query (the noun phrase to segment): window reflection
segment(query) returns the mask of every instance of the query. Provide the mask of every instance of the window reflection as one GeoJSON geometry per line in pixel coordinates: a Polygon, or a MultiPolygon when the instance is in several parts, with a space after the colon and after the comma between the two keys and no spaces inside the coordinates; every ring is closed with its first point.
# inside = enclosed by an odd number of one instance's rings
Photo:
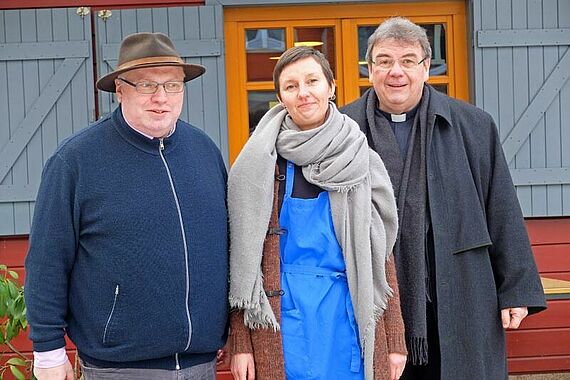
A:
{"type": "Polygon", "coordinates": [[[334,29],[331,27],[300,27],[294,29],[294,45],[297,46],[301,45],[313,47],[323,53],[329,62],[332,70],[336,77],[335,47],[334,34],[334,29]]]}
{"type": "Polygon", "coordinates": [[[247,29],[245,35],[247,78],[248,81],[272,81],[272,73],[278,57],[286,50],[285,33],[285,29],[247,29]]]}
{"type": "Polygon", "coordinates": [[[448,85],[446,84],[432,84],[433,87],[437,90],[443,93],[448,95],[448,85]]]}
{"type": "Polygon", "coordinates": [[[277,97],[273,91],[249,91],[248,94],[249,125],[249,132],[251,136],[251,134],[265,113],[271,108],[278,103],[277,97]]]}
{"type": "Polygon", "coordinates": [[[358,29],[358,60],[359,74],[361,78],[368,78],[369,75],[367,63],[365,58],[368,44],[368,39],[373,33],[376,30],[377,26],[359,26],[358,29]]]}
{"type": "Polygon", "coordinates": [[[432,49],[432,53],[430,71],[430,76],[445,75],[447,74],[446,49],[446,43],[445,24],[431,24],[427,25],[422,25],[426,30],[432,49]]]}

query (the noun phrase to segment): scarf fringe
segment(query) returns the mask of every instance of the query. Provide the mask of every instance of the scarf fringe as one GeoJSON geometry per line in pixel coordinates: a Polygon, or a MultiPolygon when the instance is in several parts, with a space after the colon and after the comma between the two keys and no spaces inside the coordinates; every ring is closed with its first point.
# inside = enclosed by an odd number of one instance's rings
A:
{"type": "Polygon", "coordinates": [[[245,325],[251,329],[258,329],[262,328],[271,329],[275,332],[280,331],[280,326],[274,319],[267,315],[260,312],[256,312],[252,310],[244,310],[244,321],[245,325]]]}
{"type": "Polygon", "coordinates": [[[375,305],[374,308],[373,314],[370,319],[366,325],[367,326],[364,332],[364,335],[361,340],[361,346],[363,357],[364,355],[364,349],[367,339],[376,326],[376,322],[381,318],[388,306],[388,299],[392,297],[393,293],[392,289],[389,287],[387,287],[386,292],[379,305],[375,305]]]}
{"type": "Polygon", "coordinates": [[[279,331],[280,327],[275,318],[274,315],[270,315],[266,312],[264,312],[260,303],[256,303],[243,299],[233,297],[229,297],[230,308],[240,309],[244,311],[244,324],[251,329],[257,329],[262,328],[271,329],[275,332],[279,331]]]}
{"type": "Polygon", "coordinates": [[[258,309],[260,308],[260,304],[259,303],[255,303],[249,300],[246,300],[241,298],[237,298],[230,296],[229,297],[229,303],[231,308],[241,309],[248,310],[254,309],[258,309]]]}
{"type": "Polygon", "coordinates": [[[408,360],[411,364],[416,365],[426,365],[428,362],[428,345],[427,338],[421,337],[406,337],[406,343],[408,351],[408,360]]]}

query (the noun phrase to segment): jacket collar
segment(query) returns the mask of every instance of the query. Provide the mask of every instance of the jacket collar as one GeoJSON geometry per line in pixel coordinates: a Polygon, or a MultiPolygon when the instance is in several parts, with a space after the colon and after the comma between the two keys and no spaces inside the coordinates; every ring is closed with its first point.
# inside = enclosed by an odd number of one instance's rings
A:
{"type": "MultiPolygon", "coordinates": [[[[430,102],[428,110],[428,114],[438,116],[442,118],[446,121],[448,125],[453,126],[450,107],[448,97],[444,94],[438,91],[433,87],[426,83],[424,86],[424,91],[430,91],[430,102]]],[[[441,123],[436,123],[437,125],[441,123]]]]}
{"type": "MultiPolygon", "coordinates": [[[[111,117],[115,129],[124,140],[142,151],[155,155],[159,155],[160,143],[161,139],[157,138],[150,139],[132,128],[125,120],[122,113],[121,107],[119,105],[112,114],[111,117]]],[[[173,149],[177,142],[179,133],[177,133],[179,128],[175,128],[172,134],[167,137],[163,138],[164,152],[167,152],[173,149]]]]}

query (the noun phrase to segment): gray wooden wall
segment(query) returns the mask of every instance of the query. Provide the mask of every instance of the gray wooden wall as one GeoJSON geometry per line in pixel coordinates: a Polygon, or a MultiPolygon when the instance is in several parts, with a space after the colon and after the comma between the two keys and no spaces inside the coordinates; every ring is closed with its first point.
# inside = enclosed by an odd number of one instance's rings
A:
{"type": "Polygon", "coordinates": [[[88,19],[82,19],[74,14],[75,9],[43,9],[45,10],[0,11],[0,235],[10,235],[25,234],[29,232],[33,208],[43,164],[63,139],[75,131],[87,125],[93,114],[94,104],[92,66],[91,62],[90,29],[88,19]]]}
{"type": "Polygon", "coordinates": [[[474,44],[473,49],[474,103],[492,114],[498,125],[505,153],[510,166],[521,206],[525,216],[570,216],[570,80],[570,0],[471,0],[474,44]]]}
{"type": "Polygon", "coordinates": [[[0,235],[17,235],[29,233],[37,190],[43,166],[60,142],[74,132],[83,128],[117,106],[112,96],[103,92],[98,93],[99,115],[95,113],[94,77],[107,73],[115,67],[119,43],[124,36],[138,31],[159,31],[169,34],[185,61],[206,65],[207,73],[187,85],[185,105],[181,118],[204,130],[217,143],[227,163],[228,151],[225,76],[223,53],[223,13],[220,5],[130,10],[112,10],[111,16],[105,20],[93,14],[82,17],[76,14],[76,8],[13,10],[0,11],[0,235]],[[91,16],[95,22],[94,38],[92,37],[91,16]],[[94,67],[98,67],[98,74],[94,74],[94,67]]]}

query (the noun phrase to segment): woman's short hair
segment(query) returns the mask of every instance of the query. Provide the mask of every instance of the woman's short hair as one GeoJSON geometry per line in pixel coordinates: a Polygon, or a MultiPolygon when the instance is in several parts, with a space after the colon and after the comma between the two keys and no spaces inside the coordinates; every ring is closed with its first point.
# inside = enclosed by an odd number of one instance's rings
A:
{"type": "Polygon", "coordinates": [[[391,17],[380,24],[373,34],[369,37],[367,50],[365,58],[369,64],[373,64],[372,50],[378,43],[389,39],[393,39],[399,42],[413,45],[419,43],[424,53],[424,57],[428,57],[431,58],[432,50],[427,35],[426,30],[420,26],[403,17],[391,17]]]}
{"type": "Polygon", "coordinates": [[[289,49],[284,52],[279,59],[273,71],[273,76],[275,91],[278,96],[280,92],[279,79],[282,72],[287,66],[307,57],[313,58],[321,67],[328,84],[332,86],[334,82],[334,75],[328,61],[323,53],[311,47],[303,46],[298,46],[289,49]]]}

